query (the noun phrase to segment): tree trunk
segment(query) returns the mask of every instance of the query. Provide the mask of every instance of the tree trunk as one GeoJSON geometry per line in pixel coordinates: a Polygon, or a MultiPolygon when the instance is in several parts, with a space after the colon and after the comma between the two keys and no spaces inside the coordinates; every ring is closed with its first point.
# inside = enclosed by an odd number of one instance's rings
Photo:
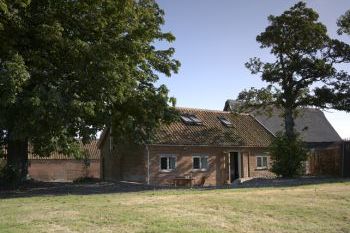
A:
{"type": "Polygon", "coordinates": [[[26,179],[28,172],[28,140],[25,139],[21,140],[15,139],[17,140],[12,140],[10,136],[9,134],[9,136],[7,154],[7,168],[9,168],[8,172],[11,171],[15,171],[16,177],[13,177],[13,181],[17,184],[19,184],[26,180],[26,179]]]}
{"type": "Polygon", "coordinates": [[[296,135],[294,129],[295,124],[294,121],[293,114],[293,110],[288,108],[286,108],[285,111],[284,119],[285,123],[285,129],[286,135],[288,138],[289,139],[294,139],[296,135]]]}

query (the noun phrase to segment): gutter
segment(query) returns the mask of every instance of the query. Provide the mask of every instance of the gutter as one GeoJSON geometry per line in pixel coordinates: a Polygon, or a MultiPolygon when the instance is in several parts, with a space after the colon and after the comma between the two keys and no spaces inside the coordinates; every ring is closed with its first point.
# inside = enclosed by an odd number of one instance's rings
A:
{"type": "Polygon", "coordinates": [[[113,148],[113,143],[112,130],[112,126],[109,130],[109,152],[112,152],[113,148]]]}
{"type": "Polygon", "coordinates": [[[147,144],[146,144],[147,160],[147,183],[149,186],[150,182],[150,157],[149,148],[147,144]]]}
{"type": "Polygon", "coordinates": [[[344,173],[345,161],[345,142],[343,139],[342,144],[342,177],[345,177],[344,173]]]}
{"type": "Polygon", "coordinates": [[[147,144],[147,146],[164,146],[169,147],[167,146],[178,147],[210,147],[225,148],[229,147],[242,148],[266,148],[269,146],[255,146],[257,145],[248,146],[230,145],[211,145],[189,144],[185,145],[187,144],[147,144]]]}

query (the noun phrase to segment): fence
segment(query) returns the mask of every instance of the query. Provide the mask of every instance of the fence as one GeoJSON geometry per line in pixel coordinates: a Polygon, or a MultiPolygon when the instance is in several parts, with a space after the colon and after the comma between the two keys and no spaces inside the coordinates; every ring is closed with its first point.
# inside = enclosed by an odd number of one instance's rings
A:
{"type": "Polygon", "coordinates": [[[343,143],[343,156],[344,154],[343,161],[343,176],[346,177],[350,177],[350,140],[345,140],[343,143]]]}
{"type": "Polygon", "coordinates": [[[335,143],[327,147],[321,148],[315,148],[311,150],[309,160],[309,174],[317,176],[342,176],[342,166],[343,162],[342,143],[335,143]]]}

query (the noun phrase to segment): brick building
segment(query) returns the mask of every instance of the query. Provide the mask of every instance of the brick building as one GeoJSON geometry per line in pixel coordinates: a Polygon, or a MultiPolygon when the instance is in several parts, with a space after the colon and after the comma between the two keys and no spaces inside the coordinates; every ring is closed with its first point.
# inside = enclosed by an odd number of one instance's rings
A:
{"type": "Polygon", "coordinates": [[[274,176],[269,170],[271,161],[266,151],[273,138],[272,134],[252,116],[248,114],[233,114],[229,112],[183,108],[178,108],[182,119],[168,125],[163,125],[157,130],[153,143],[146,145],[114,145],[108,128],[103,132],[98,144],[101,151],[101,177],[106,180],[121,180],[160,185],[165,184],[172,184],[175,180],[185,178],[192,179],[194,184],[209,185],[222,185],[230,183],[239,178],[267,176],[274,176]]]}

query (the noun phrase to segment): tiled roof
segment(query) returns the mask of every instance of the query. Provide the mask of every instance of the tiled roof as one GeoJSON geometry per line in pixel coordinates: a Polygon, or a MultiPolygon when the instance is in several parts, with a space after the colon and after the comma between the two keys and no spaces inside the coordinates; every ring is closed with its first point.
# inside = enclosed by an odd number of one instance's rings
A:
{"type": "MultiPolygon", "coordinates": [[[[295,127],[296,131],[300,133],[302,138],[306,142],[310,143],[323,142],[334,142],[341,141],[341,137],[339,135],[329,122],[322,111],[318,109],[312,108],[300,108],[299,113],[295,120],[295,127]]],[[[284,130],[284,122],[281,116],[281,110],[276,109],[270,114],[259,113],[255,111],[251,112],[254,117],[269,130],[274,134],[278,132],[284,130]]],[[[234,111],[238,103],[233,100],[227,100],[225,104],[225,110],[230,111],[234,111]]]]}
{"type": "MultiPolygon", "coordinates": [[[[100,159],[100,151],[97,146],[97,140],[94,140],[89,143],[84,145],[85,144],[81,143],[81,146],[83,150],[87,153],[89,159],[100,159]]],[[[54,152],[48,157],[40,157],[35,155],[31,153],[29,153],[28,158],[34,160],[51,160],[55,159],[57,160],[62,159],[60,160],[70,159],[74,160],[75,158],[71,156],[67,156],[63,154],[55,152],[54,152]]]]}
{"type": "Polygon", "coordinates": [[[262,147],[268,147],[274,136],[267,130],[253,117],[247,114],[235,114],[224,111],[217,111],[201,109],[183,108],[177,108],[180,114],[193,114],[204,123],[200,125],[187,125],[181,120],[167,125],[163,125],[157,130],[153,144],[184,145],[199,145],[222,146],[262,147]],[[232,127],[228,127],[220,122],[219,117],[224,117],[233,123],[232,127]]]}

